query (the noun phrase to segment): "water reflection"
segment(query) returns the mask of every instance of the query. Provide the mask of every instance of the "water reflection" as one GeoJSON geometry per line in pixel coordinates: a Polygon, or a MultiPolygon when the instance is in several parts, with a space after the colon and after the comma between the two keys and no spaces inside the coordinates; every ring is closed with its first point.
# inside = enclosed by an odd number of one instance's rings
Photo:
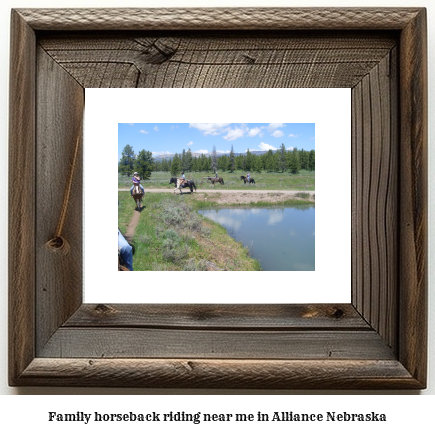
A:
{"type": "Polygon", "coordinates": [[[260,261],[263,271],[314,271],[315,267],[315,205],[300,205],[298,206],[262,208],[233,208],[201,210],[200,213],[225,227],[231,236],[249,248],[252,256],[260,261]]]}
{"type": "Polygon", "coordinates": [[[269,218],[267,222],[267,225],[273,225],[278,223],[282,221],[284,215],[283,210],[279,209],[270,210],[270,213],[269,218]]]}

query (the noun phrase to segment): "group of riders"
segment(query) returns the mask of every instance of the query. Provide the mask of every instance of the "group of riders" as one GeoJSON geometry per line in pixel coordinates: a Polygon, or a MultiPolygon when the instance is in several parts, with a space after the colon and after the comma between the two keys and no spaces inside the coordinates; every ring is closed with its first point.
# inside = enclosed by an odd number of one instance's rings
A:
{"type": "MultiPolygon", "coordinates": [[[[119,265],[129,270],[129,271],[133,271],[133,248],[131,244],[127,241],[118,228],[118,251],[119,265]]],[[[133,188],[139,186],[143,194],[145,194],[144,188],[140,182],[140,176],[136,171],[133,175],[132,182],[133,184],[130,190],[130,193],[133,198],[133,188]]],[[[179,184],[181,188],[185,186],[186,180],[184,172],[183,171],[179,180],[179,184]]],[[[247,176],[247,181],[250,182],[250,174],[248,171],[247,176]]],[[[215,172],[215,179],[219,178],[217,172],[215,172]]]]}

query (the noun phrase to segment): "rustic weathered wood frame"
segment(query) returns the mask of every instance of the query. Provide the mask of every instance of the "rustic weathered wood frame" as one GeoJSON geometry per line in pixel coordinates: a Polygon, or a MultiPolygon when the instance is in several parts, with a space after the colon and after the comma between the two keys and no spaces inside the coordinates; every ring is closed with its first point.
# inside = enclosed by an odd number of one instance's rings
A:
{"type": "MultiPolygon", "coordinates": [[[[426,387],[427,267],[427,129],[426,10],[421,8],[367,9],[265,9],[192,9],[105,10],[25,9],[12,11],[10,95],[9,304],[9,380],[11,385],[217,388],[334,389],[416,389],[426,387]],[[82,255],[82,167],[78,169],[72,191],[64,233],[71,245],[69,256],[50,252],[43,245],[54,233],[65,186],[59,184],[57,175],[68,171],[77,134],[81,128],[85,94],[80,79],[40,40],[73,39],[85,34],[127,36],[135,31],[198,37],[211,32],[225,32],[223,37],[242,31],[293,37],[296,32],[326,32],[330,35],[361,33],[362,37],[380,33],[397,41],[385,59],[372,66],[352,88],[353,123],[352,194],[352,304],[342,305],[82,305],[81,259],[82,255]],[[18,173],[21,185],[20,200],[13,193],[18,173]]],[[[313,61],[309,77],[322,86],[322,80],[313,61]]],[[[157,46],[162,61],[172,56],[157,46]]],[[[221,83],[238,85],[227,75],[221,83]]],[[[247,53],[245,61],[252,64],[257,60],[247,53]]],[[[89,65],[84,67],[84,76],[91,74],[89,65]]]]}

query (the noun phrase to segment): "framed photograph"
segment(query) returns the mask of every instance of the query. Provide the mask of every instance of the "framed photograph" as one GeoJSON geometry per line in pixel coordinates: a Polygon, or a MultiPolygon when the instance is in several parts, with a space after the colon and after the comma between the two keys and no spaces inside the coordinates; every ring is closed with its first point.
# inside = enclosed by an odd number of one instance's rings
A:
{"type": "Polygon", "coordinates": [[[84,303],[197,303],[229,304],[252,303],[351,303],[351,89],[314,88],[304,89],[212,89],[121,89],[86,89],[84,149],[84,185],[104,171],[104,205],[95,197],[95,188],[84,188],[84,303]],[[126,147],[136,152],[153,152],[157,170],[160,162],[172,163],[184,148],[192,153],[192,163],[206,167],[212,160],[213,145],[217,148],[218,173],[225,184],[214,185],[208,179],[214,171],[185,170],[186,178],[194,182],[195,190],[185,189],[181,191],[169,183],[173,176],[169,171],[153,170],[150,179],[141,181],[145,192],[140,212],[130,196],[131,177],[118,172],[118,164],[126,147]],[[229,159],[231,147],[238,167],[243,166],[249,148],[251,161],[277,163],[283,145],[287,147],[284,156],[308,154],[314,156],[315,171],[304,169],[297,173],[275,167],[258,171],[258,166],[251,171],[253,184],[245,184],[240,178],[249,172],[225,170],[222,163],[229,159]],[[118,273],[117,267],[109,267],[102,275],[101,270],[116,262],[113,229],[116,225],[134,243],[133,274],[118,273]],[[215,273],[212,285],[203,263],[210,269],[219,268],[227,273],[215,273]],[[331,188],[339,193],[340,199],[331,213],[331,188]],[[209,221],[200,223],[199,214],[217,220],[222,227],[218,228],[209,221]],[[174,272],[193,268],[198,272],[183,276],[174,272]],[[183,209],[183,219],[174,218],[173,212],[183,209]],[[147,290],[154,282],[158,283],[159,291],[147,290]],[[96,238],[99,246],[98,255],[94,255],[96,238]],[[265,119],[279,121],[273,123],[256,122],[265,119]],[[219,235],[222,228],[228,229],[228,235],[219,235]],[[278,273],[257,273],[259,267],[264,271],[273,271],[278,273]],[[269,286],[271,277],[276,279],[276,285],[269,286]],[[224,122],[236,118],[238,123],[224,122]]]}
{"type": "MultiPolygon", "coordinates": [[[[427,79],[426,10],[422,8],[311,8],[217,9],[16,9],[11,15],[9,257],[9,381],[11,386],[70,386],[285,389],[421,389],[427,386],[427,79]],[[221,89],[269,89],[336,88],[351,90],[350,183],[350,259],[341,272],[349,274],[350,303],[274,301],[198,302],[187,294],[184,299],[163,298],[157,302],[84,302],[85,258],[99,255],[99,240],[84,227],[84,194],[101,180],[84,177],[84,166],[95,163],[83,158],[87,128],[85,90],[96,88],[131,88],[165,93],[176,88],[221,89]],[[18,195],[15,177],[24,172],[18,195]]],[[[151,292],[160,292],[159,280],[145,278],[141,284],[151,292]]],[[[102,277],[113,266],[92,262],[102,277]]],[[[264,289],[283,283],[277,271],[264,289]]],[[[94,285],[111,288],[98,274],[94,285]]],[[[152,98],[143,100],[144,105],[155,103],[152,98]]],[[[339,191],[330,200],[341,200],[339,191]]],[[[334,286],[334,274],[327,285],[334,286]]],[[[101,153],[107,151],[102,140],[101,153]]]]}

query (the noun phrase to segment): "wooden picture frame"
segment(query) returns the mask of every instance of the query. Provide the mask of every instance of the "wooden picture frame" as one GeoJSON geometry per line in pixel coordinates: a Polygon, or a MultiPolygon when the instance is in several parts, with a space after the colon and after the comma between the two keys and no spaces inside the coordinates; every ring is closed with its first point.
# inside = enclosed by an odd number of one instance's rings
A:
{"type": "Polygon", "coordinates": [[[9,309],[9,381],[12,386],[75,386],[292,389],[420,389],[426,387],[427,355],[427,86],[426,10],[422,8],[397,8],[219,9],[21,9],[12,11],[10,88],[9,309]],[[352,91],[352,303],[344,305],[92,305],[82,304],[82,172],[81,145],[85,87],[351,87],[352,91]],[[70,251],[60,251],[60,228],[70,251]],[[54,249],[47,249],[47,241],[55,237],[54,249]]]}

